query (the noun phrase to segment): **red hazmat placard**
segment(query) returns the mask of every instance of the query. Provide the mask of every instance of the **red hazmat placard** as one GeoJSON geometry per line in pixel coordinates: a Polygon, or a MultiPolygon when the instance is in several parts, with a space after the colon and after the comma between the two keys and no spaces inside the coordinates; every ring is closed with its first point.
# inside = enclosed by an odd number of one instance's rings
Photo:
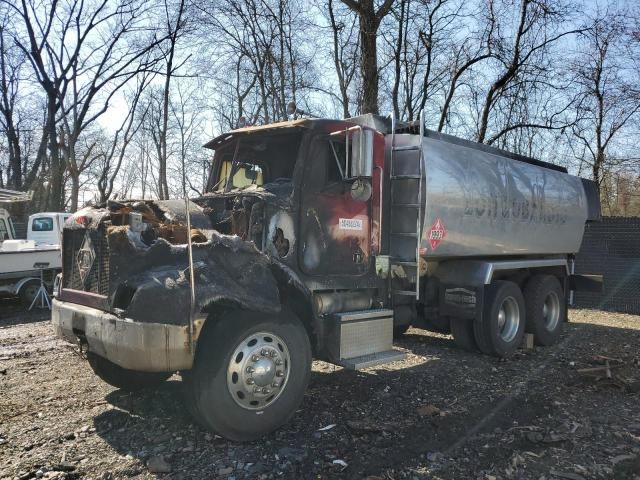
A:
{"type": "Polygon", "coordinates": [[[447,232],[443,222],[438,216],[432,225],[431,225],[428,236],[428,240],[432,250],[435,250],[444,239],[447,232]]]}

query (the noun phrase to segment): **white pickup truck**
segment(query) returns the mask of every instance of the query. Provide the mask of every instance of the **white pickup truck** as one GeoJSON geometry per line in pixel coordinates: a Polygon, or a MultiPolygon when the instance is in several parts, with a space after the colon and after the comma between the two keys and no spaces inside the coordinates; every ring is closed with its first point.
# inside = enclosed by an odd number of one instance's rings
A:
{"type": "Polygon", "coordinates": [[[31,215],[28,220],[27,239],[17,239],[13,223],[7,210],[0,208],[0,296],[19,296],[28,307],[35,296],[40,285],[40,270],[42,270],[45,283],[51,289],[56,274],[61,270],[61,234],[64,222],[71,214],[54,212],[44,212],[31,215]]]}

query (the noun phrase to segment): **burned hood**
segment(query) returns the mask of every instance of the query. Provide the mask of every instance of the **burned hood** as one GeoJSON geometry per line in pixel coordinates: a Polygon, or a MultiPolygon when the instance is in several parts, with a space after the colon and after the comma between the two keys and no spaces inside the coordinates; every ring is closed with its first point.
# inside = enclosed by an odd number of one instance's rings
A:
{"type": "MultiPolygon", "coordinates": [[[[127,317],[146,322],[183,323],[187,321],[190,304],[190,275],[186,245],[170,245],[165,239],[159,239],[147,250],[137,249],[128,242],[117,242],[124,247],[112,261],[112,273],[123,280],[114,293],[114,305],[122,307],[127,317]]],[[[195,311],[203,311],[209,304],[221,302],[263,312],[277,312],[280,308],[280,302],[278,286],[273,274],[271,260],[250,244],[235,237],[214,234],[206,243],[193,243],[193,258],[196,300],[195,311]]]]}
{"type": "MultiPolygon", "coordinates": [[[[284,281],[298,289],[304,288],[294,272],[280,264],[278,260],[258,250],[253,243],[234,235],[226,235],[214,230],[205,209],[194,202],[189,203],[192,226],[191,232],[187,232],[185,202],[179,201],[135,201],[113,202],[100,206],[85,208],[75,213],[65,226],[65,241],[74,243],[65,249],[65,270],[63,274],[63,293],[65,288],[105,296],[105,309],[138,321],[183,324],[187,321],[191,306],[189,265],[187,239],[191,237],[196,298],[195,311],[204,311],[212,303],[233,305],[246,309],[267,312],[276,312],[280,310],[279,282],[284,281]],[[87,248],[86,237],[91,237],[91,248],[95,247],[95,261],[85,266],[91,272],[77,279],[76,258],[80,250],[87,248]]],[[[254,192],[258,198],[275,198],[270,192],[254,192]]]]}

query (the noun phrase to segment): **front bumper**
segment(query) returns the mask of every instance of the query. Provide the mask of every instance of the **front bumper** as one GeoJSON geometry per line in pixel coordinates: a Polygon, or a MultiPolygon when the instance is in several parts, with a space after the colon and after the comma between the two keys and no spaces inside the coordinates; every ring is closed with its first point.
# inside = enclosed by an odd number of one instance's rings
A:
{"type": "Polygon", "coordinates": [[[98,309],[54,299],[52,307],[52,321],[54,330],[57,336],[76,345],[80,341],[88,344],[88,350],[124,368],[141,371],[158,372],[169,372],[190,369],[193,363],[190,342],[189,326],[137,322],[127,318],[121,318],[98,309]]]}

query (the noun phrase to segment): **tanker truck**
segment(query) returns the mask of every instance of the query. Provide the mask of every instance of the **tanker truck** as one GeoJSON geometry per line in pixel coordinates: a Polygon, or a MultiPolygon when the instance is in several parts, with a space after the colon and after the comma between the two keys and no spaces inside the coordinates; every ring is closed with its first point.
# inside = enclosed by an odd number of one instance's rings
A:
{"type": "Polygon", "coordinates": [[[204,146],[214,151],[205,194],[193,199],[111,201],[78,211],[66,222],[63,234],[63,268],[53,303],[52,323],[58,336],[78,346],[99,378],[116,387],[129,390],[151,387],[179,371],[184,383],[185,405],[198,423],[232,440],[252,440],[288,422],[302,400],[314,358],[352,369],[361,369],[403,359],[404,353],[393,348],[393,339],[412,326],[451,333],[457,346],[483,354],[509,358],[520,346],[527,331],[539,345],[549,346],[557,342],[567,317],[567,304],[574,290],[598,288],[599,277],[574,275],[573,256],[579,249],[586,222],[599,220],[599,199],[594,183],[568,174],[562,167],[425,129],[424,119],[406,124],[370,114],[345,120],[303,119],[237,129],[212,139],[204,146]]]}

